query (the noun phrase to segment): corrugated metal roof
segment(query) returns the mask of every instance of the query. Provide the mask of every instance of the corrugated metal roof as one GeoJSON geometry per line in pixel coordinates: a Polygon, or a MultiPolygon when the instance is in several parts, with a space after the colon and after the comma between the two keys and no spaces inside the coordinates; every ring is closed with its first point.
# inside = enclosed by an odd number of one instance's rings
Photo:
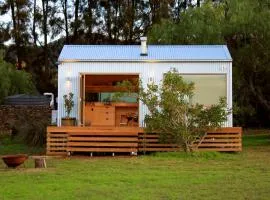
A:
{"type": "Polygon", "coordinates": [[[226,45],[148,45],[148,56],[140,56],[140,45],[65,45],[62,50],[60,55],[58,61],[62,62],[63,61],[231,61],[232,59],[226,45]]]}

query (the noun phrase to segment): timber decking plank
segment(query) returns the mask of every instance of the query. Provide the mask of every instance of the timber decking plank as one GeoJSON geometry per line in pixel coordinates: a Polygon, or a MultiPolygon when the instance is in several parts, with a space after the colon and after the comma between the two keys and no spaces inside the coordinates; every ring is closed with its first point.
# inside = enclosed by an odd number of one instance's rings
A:
{"type": "Polygon", "coordinates": [[[78,132],[74,133],[76,132],[72,133],[68,132],[68,135],[71,136],[77,136],[75,135],[81,136],[85,135],[86,136],[116,136],[114,137],[121,136],[137,136],[137,133],[135,132],[108,132],[101,131],[99,132],[78,132]]]}
{"type": "Polygon", "coordinates": [[[51,151],[62,150],[66,150],[67,147],[65,146],[61,147],[57,146],[59,147],[47,147],[47,151],[51,151]]]}
{"type": "MultiPolygon", "coordinates": [[[[231,138],[226,139],[220,138],[222,139],[213,138],[215,139],[205,139],[204,138],[203,143],[207,142],[212,143],[217,143],[228,142],[235,143],[243,141],[239,138],[233,139],[229,139],[231,138]]],[[[195,142],[200,142],[198,140],[195,142]]]]}
{"type": "Polygon", "coordinates": [[[47,142],[63,142],[67,141],[67,138],[47,138],[47,142]]]}
{"type": "Polygon", "coordinates": [[[210,135],[211,134],[207,135],[206,134],[205,138],[241,138],[241,135],[237,134],[214,134],[210,135]]]}
{"type": "Polygon", "coordinates": [[[138,139],[138,140],[140,143],[147,142],[159,142],[159,139],[140,139],[142,138],[138,139]]]}
{"type": "Polygon", "coordinates": [[[170,147],[174,148],[173,147],[175,148],[179,145],[173,144],[169,144],[155,143],[150,143],[144,144],[140,143],[139,146],[140,147],[170,147]]]}
{"type": "Polygon", "coordinates": [[[139,148],[138,151],[147,151],[151,152],[158,151],[179,151],[183,149],[179,148],[151,148],[145,147],[147,148],[139,148]]]}
{"type": "Polygon", "coordinates": [[[242,128],[240,127],[225,127],[227,128],[222,128],[214,130],[211,130],[207,132],[209,133],[242,133],[242,128]]]}
{"type": "Polygon", "coordinates": [[[199,148],[194,151],[212,151],[225,152],[225,151],[229,152],[242,151],[242,148],[199,148]]]}
{"type": "Polygon", "coordinates": [[[93,127],[86,127],[70,126],[56,127],[51,126],[47,127],[47,132],[95,132],[99,131],[118,132],[126,132],[124,131],[131,132],[143,132],[143,128],[135,127],[97,127],[99,126],[93,127]]]}
{"type": "Polygon", "coordinates": [[[50,143],[52,142],[46,144],[49,146],[66,146],[67,142],[59,143],[50,143]]]}
{"type": "Polygon", "coordinates": [[[242,145],[239,143],[208,143],[204,144],[206,143],[202,143],[197,147],[225,147],[229,146],[230,147],[239,147],[242,145]]]}
{"type": "Polygon", "coordinates": [[[137,152],[137,148],[83,148],[73,147],[69,147],[68,146],[67,151],[74,152],[74,151],[79,152],[137,152]]]}
{"type": "Polygon", "coordinates": [[[124,143],[114,142],[109,143],[103,142],[97,142],[99,143],[91,142],[68,142],[67,144],[68,148],[72,147],[73,146],[84,146],[95,147],[93,146],[98,147],[137,147],[138,145],[138,143],[132,143],[122,142],[124,143]]]}
{"type": "Polygon", "coordinates": [[[71,141],[120,141],[118,142],[123,141],[131,141],[138,142],[138,138],[136,137],[90,137],[92,136],[88,137],[80,137],[70,136],[68,140],[71,141]]]}

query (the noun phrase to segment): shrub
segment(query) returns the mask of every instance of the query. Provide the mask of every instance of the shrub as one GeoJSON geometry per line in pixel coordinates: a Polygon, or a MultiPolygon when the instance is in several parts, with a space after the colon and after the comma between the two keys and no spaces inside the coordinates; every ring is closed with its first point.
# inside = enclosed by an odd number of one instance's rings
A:
{"type": "Polygon", "coordinates": [[[9,121],[9,126],[13,131],[14,137],[31,146],[44,146],[46,142],[46,129],[49,124],[49,120],[48,116],[44,115],[44,113],[38,113],[34,115],[36,116],[32,116],[29,114],[18,113],[18,119],[9,121]]]}
{"type": "Polygon", "coordinates": [[[70,92],[68,95],[63,95],[64,101],[64,105],[65,111],[67,115],[67,118],[70,118],[70,114],[74,106],[74,103],[73,98],[74,94],[70,92]]]}
{"type": "Polygon", "coordinates": [[[183,147],[183,149],[187,152],[193,151],[193,142],[203,136],[208,130],[220,127],[227,119],[229,112],[226,107],[226,103],[225,98],[220,98],[219,104],[214,105],[207,107],[201,104],[191,104],[189,100],[193,96],[194,84],[185,82],[175,69],[165,73],[161,87],[152,83],[147,85],[146,90],[142,89],[140,91],[139,98],[147,107],[149,111],[145,118],[146,132],[157,132],[163,140],[172,139],[177,144],[183,147]]]}

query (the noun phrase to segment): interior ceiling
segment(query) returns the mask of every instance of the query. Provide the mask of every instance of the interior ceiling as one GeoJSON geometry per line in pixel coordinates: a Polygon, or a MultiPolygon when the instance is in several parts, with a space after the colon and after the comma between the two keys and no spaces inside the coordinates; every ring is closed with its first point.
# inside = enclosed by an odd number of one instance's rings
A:
{"type": "Polygon", "coordinates": [[[85,78],[85,84],[86,86],[105,85],[114,85],[118,82],[125,80],[130,80],[128,81],[134,82],[138,81],[139,76],[137,75],[86,75],[85,78]]]}

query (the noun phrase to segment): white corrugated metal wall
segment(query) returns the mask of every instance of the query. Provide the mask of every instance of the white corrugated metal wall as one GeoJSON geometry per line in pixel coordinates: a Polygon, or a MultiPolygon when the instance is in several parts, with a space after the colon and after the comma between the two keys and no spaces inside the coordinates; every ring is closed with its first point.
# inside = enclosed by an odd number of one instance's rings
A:
{"type": "MultiPolygon", "coordinates": [[[[217,61],[209,62],[148,62],[106,62],[65,62],[60,64],[58,68],[58,126],[61,122],[60,118],[65,116],[65,113],[63,103],[63,95],[71,92],[75,94],[74,98],[75,102],[74,108],[70,116],[78,118],[78,106],[79,90],[80,86],[79,83],[80,73],[95,74],[139,74],[141,80],[144,86],[150,81],[150,77],[158,85],[161,81],[164,73],[168,72],[171,68],[175,68],[182,74],[227,74],[227,99],[228,107],[232,109],[232,66],[231,62],[215,62],[217,61]]],[[[140,103],[139,110],[139,114],[140,126],[143,126],[144,117],[147,111],[146,107],[140,103]]],[[[232,126],[232,114],[228,117],[228,121],[225,126],[232,126]]]]}

